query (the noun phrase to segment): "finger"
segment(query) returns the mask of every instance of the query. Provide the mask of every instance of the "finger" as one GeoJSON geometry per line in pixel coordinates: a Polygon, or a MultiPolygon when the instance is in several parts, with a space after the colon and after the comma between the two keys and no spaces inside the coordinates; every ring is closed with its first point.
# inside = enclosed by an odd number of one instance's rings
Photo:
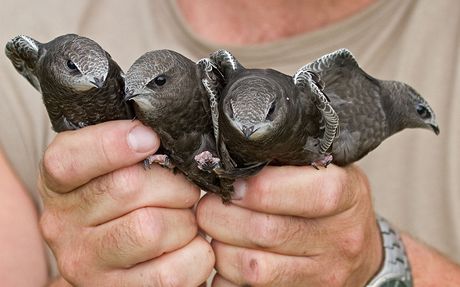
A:
{"type": "Polygon", "coordinates": [[[217,273],[214,277],[212,281],[212,287],[237,287],[240,286],[233,283],[232,282],[227,280],[219,274],[217,273]]]}
{"type": "Polygon", "coordinates": [[[161,255],[178,249],[184,246],[192,240],[197,235],[197,228],[194,215],[190,209],[140,208],[118,219],[96,227],[91,233],[91,242],[95,242],[93,252],[96,262],[106,267],[119,268],[128,268],[161,255]]]}
{"type": "Polygon", "coordinates": [[[150,169],[145,170],[142,165],[137,164],[127,168],[123,168],[95,179],[86,184],[84,188],[78,189],[74,192],[67,194],[71,198],[60,204],[58,208],[74,210],[73,217],[84,226],[93,226],[101,224],[119,217],[141,206],[145,206],[175,208],[189,208],[193,206],[199,198],[200,194],[199,188],[186,179],[182,173],[175,173],[170,170],[154,164],[150,169]]]}
{"type": "Polygon", "coordinates": [[[193,287],[205,282],[211,273],[215,262],[214,254],[208,242],[203,239],[198,235],[186,246],[178,250],[165,254],[158,258],[137,265],[130,269],[118,274],[114,279],[119,281],[117,286],[145,286],[146,284],[150,286],[189,286],[193,287]]]}
{"type": "Polygon", "coordinates": [[[211,237],[225,243],[237,246],[268,251],[283,254],[297,256],[312,256],[323,253],[327,250],[333,248],[342,249],[348,252],[347,256],[355,256],[357,251],[362,250],[362,246],[372,239],[371,235],[366,237],[367,224],[375,224],[375,220],[357,222],[353,217],[360,216],[369,216],[365,208],[355,210],[361,214],[351,213],[341,214],[333,218],[307,219],[299,217],[266,214],[233,205],[224,206],[216,195],[209,194],[200,200],[196,213],[198,225],[211,237]]]}
{"type": "MultiPolygon", "coordinates": [[[[282,255],[255,250],[237,247],[224,244],[213,240],[212,245],[216,258],[216,267],[218,274],[226,280],[231,282],[239,286],[331,286],[322,282],[318,282],[320,278],[313,276],[316,274],[324,274],[325,272],[320,273],[319,264],[316,264],[314,258],[282,255]]],[[[221,286],[234,286],[226,284],[221,286]]]]}
{"type": "Polygon", "coordinates": [[[311,218],[330,216],[343,212],[355,204],[361,192],[368,192],[368,183],[357,166],[351,165],[344,168],[333,165],[329,165],[326,169],[317,170],[307,166],[283,166],[279,167],[269,166],[265,168],[258,174],[243,181],[235,182],[235,198],[232,202],[236,205],[267,213],[289,215],[311,218]]]}
{"type": "Polygon", "coordinates": [[[156,151],[159,145],[159,137],[149,128],[144,126],[138,121],[124,120],[126,121],[111,121],[73,131],[59,133],[45,151],[41,165],[40,186],[44,186],[42,193],[49,196],[49,192],[66,193],[86,183],[94,178],[122,167],[129,166],[141,161],[146,157],[156,151]]]}

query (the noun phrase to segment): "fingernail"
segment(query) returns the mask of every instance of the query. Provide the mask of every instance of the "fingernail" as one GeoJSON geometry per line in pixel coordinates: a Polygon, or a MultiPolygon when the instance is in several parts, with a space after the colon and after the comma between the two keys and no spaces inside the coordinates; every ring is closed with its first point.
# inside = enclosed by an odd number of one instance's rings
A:
{"type": "Polygon", "coordinates": [[[133,150],[140,153],[144,153],[153,150],[158,144],[158,139],[156,135],[153,130],[147,127],[142,125],[138,125],[132,129],[129,133],[127,138],[128,144],[133,150]]]}
{"type": "Polygon", "coordinates": [[[242,200],[245,195],[247,188],[247,183],[245,180],[239,179],[233,183],[234,193],[232,197],[232,200],[242,200]]]}

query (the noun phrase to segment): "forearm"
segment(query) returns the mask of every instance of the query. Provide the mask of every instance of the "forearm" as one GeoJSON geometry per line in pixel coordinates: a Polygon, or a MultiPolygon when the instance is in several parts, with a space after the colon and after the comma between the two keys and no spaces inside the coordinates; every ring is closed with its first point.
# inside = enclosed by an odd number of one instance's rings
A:
{"type": "Polygon", "coordinates": [[[38,225],[38,217],[34,206],[26,191],[19,181],[10,167],[6,159],[0,149],[0,238],[0,277],[3,286],[39,286],[44,284],[47,279],[47,266],[44,245],[39,232],[38,225]]]}
{"type": "Polygon", "coordinates": [[[415,287],[447,286],[460,286],[460,266],[451,261],[437,251],[411,237],[407,234],[401,234],[411,264],[414,283],[415,287]]]}

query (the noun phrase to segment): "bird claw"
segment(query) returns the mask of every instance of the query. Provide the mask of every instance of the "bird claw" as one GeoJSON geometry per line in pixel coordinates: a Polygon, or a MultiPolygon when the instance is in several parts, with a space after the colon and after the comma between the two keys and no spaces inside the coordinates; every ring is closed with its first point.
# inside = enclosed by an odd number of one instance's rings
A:
{"type": "Polygon", "coordinates": [[[170,169],[174,169],[175,167],[174,163],[173,165],[172,163],[168,156],[163,154],[155,154],[148,156],[143,162],[145,170],[146,168],[150,169],[151,165],[154,163],[156,163],[162,166],[170,169]]]}
{"type": "Polygon", "coordinates": [[[220,169],[220,159],[217,157],[213,157],[213,156],[210,151],[205,151],[195,156],[194,158],[197,163],[198,167],[200,170],[210,172],[216,169],[220,169]]]}
{"type": "Polygon", "coordinates": [[[323,158],[313,161],[311,164],[314,168],[318,170],[321,169],[318,167],[322,167],[327,168],[328,165],[332,162],[333,158],[334,157],[330,154],[328,154],[323,157],[323,158]]]}

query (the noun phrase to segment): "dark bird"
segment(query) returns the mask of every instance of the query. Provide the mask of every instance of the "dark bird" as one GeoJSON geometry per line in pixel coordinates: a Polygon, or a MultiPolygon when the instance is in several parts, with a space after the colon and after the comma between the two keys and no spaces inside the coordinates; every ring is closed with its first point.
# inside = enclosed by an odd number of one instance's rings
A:
{"type": "Polygon", "coordinates": [[[333,157],[333,164],[344,165],[357,161],[374,149],[383,141],[390,136],[406,128],[423,128],[433,131],[436,135],[440,132],[436,119],[435,113],[427,102],[409,85],[398,81],[377,79],[371,76],[361,69],[350,51],[346,49],[341,49],[324,56],[311,63],[304,66],[297,72],[310,71],[318,75],[324,85],[323,91],[329,99],[340,120],[339,132],[332,145],[330,151],[333,157]]]}
{"type": "Polygon", "coordinates": [[[214,127],[217,131],[215,135],[222,164],[224,176],[228,173],[240,176],[246,176],[250,173],[255,173],[266,164],[280,164],[326,166],[331,160],[331,156],[328,151],[336,134],[339,120],[327,97],[321,90],[322,84],[316,74],[308,72],[302,72],[294,78],[272,69],[246,69],[227,51],[221,50],[212,54],[209,60],[223,76],[224,82],[223,90],[209,89],[210,100],[217,97],[218,107],[212,110],[214,127]],[[248,171],[245,175],[234,171],[244,169],[248,171]],[[250,166],[256,167],[250,170],[250,166]]]}
{"type": "Polygon", "coordinates": [[[438,134],[439,130],[433,111],[426,101],[409,85],[395,81],[384,81],[373,78],[361,69],[352,55],[348,50],[342,49],[325,56],[303,67],[292,77],[270,69],[246,69],[227,51],[221,50],[211,54],[210,61],[223,75],[225,83],[223,90],[214,89],[209,92],[210,99],[217,98],[218,108],[213,110],[217,141],[224,169],[230,170],[262,162],[279,165],[302,165],[327,166],[330,160],[337,165],[345,165],[358,160],[377,147],[384,139],[405,128],[428,128],[438,134]]]}
{"type": "Polygon", "coordinates": [[[124,84],[123,71],[105,50],[93,40],[73,34],[68,34],[56,38],[47,43],[41,43],[30,37],[22,35],[14,38],[6,44],[5,52],[18,72],[24,76],[41,94],[54,130],[58,132],[76,129],[90,125],[111,120],[132,118],[130,110],[124,100],[124,84]]]}
{"type": "Polygon", "coordinates": [[[126,75],[126,92],[127,100],[132,102],[136,117],[159,134],[161,141],[161,154],[156,154],[148,159],[149,163],[154,162],[170,167],[175,167],[184,173],[186,177],[204,190],[220,194],[221,181],[216,174],[206,170],[218,166],[220,161],[217,156],[212,126],[210,107],[206,91],[201,81],[203,71],[200,66],[179,53],[168,50],[156,50],[144,54],[130,67],[126,75]]]}

